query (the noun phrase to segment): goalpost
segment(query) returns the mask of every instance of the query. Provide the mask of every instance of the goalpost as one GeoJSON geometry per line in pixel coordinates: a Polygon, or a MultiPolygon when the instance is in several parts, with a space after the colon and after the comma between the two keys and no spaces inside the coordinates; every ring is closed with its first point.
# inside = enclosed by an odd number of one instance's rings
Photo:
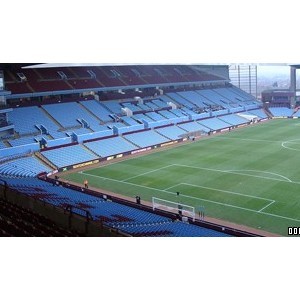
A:
{"type": "Polygon", "coordinates": [[[181,214],[183,216],[188,216],[193,218],[193,221],[195,221],[195,208],[191,206],[183,204],[178,202],[174,202],[159,198],[155,197],[152,197],[152,207],[153,211],[157,208],[161,208],[169,211],[175,213],[173,212],[181,214]]]}

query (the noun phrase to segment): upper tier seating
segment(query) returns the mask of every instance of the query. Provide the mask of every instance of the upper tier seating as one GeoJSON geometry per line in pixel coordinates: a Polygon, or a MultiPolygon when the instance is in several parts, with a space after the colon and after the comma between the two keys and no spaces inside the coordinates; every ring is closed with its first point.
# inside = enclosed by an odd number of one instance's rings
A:
{"type": "Polygon", "coordinates": [[[122,106],[125,108],[127,108],[134,113],[135,112],[139,112],[143,110],[138,106],[134,104],[130,103],[122,103],[122,106]]]}
{"type": "MultiPolygon", "coordinates": [[[[37,142],[34,138],[34,137],[30,136],[32,137],[24,137],[16,139],[12,139],[8,140],[9,144],[13,147],[27,144],[37,143],[37,142]]],[[[42,136],[37,137],[39,138],[42,136]]]]}
{"type": "Polygon", "coordinates": [[[8,113],[8,117],[11,122],[15,125],[15,131],[19,132],[20,135],[31,134],[36,134],[41,132],[35,125],[43,125],[50,131],[55,131],[60,128],[38,107],[34,106],[32,107],[24,107],[13,109],[13,111],[8,113]]]}
{"type": "Polygon", "coordinates": [[[178,92],[178,94],[186,99],[197,106],[197,107],[202,108],[208,108],[210,104],[211,105],[214,104],[209,101],[209,100],[205,98],[201,95],[194,91],[186,91],[182,92],[178,92]]]}
{"type": "Polygon", "coordinates": [[[122,114],[122,107],[119,102],[113,101],[106,101],[102,103],[103,106],[107,108],[107,109],[113,113],[117,114],[118,115],[122,114]]]}
{"type": "Polygon", "coordinates": [[[178,103],[179,105],[184,106],[190,109],[196,108],[196,105],[195,104],[188,101],[177,93],[173,93],[174,92],[170,93],[165,94],[172,99],[171,102],[173,99],[173,103],[174,101],[178,103]]]}
{"type": "Polygon", "coordinates": [[[139,125],[140,123],[136,121],[136,120],[131,117],[128,117],[126,116],[121,118],[128,126],[139,125]]]}
{"type": "Polygon", "coordinates": [[[170,107],[167,103],[160,99],[154,99],[156,100],[152,100],[152,104],[153,103],[160,108],[166,108],[170,107]]]}
{"type": "Polygon", "coordinates": [[[197,90],[196,92],[200,95],[207,99],[213,104],[221,107],[226,108],[230,107],[229,102],[229,100],[223,96],[215,92],[215,90],[211,89],[206,89],[204,90],[197,90]]]}
{"type": "Polygon", "coordinates": [[[162,115],[155,112],[148,112],[150,113],[146,113],[144,114],[152,119],[152,120],[157,121],[166,120],[166,118],[162,116],[162,115]]]}
{"type": "Polygon", "coordinates": [[[110,116],[111,112],[109,111],[102,105],[97,101],[95,100],[87,100],[89,101],[85,101],[81,102],[82,105],[86,107],[89,111],[96,115],[98,118],[104,122],[111,122],[112,120],[112,118],[110,116]]]}
{"type": "Polygon", "coordinates": [[[81,121],[83,118],[94,131],[98,131],[99,129],[100,120],[98,120],[86,110],[82,108],[79,104],[74,102],[64,103],[57,104],[43,105],[43,108],[54,118],[65,128],[80,126],[84,126],[81,121]]]}

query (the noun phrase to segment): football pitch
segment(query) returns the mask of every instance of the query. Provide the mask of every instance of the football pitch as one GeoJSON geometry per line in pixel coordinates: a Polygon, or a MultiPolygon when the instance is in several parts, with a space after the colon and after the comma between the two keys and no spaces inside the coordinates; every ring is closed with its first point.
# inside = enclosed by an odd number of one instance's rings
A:
{"type": "Polygon", "coordinates": [[[277,119],[247,127],[240,128],[230,132],[201,139],[179,145],[175,147],[137,157],[129,157],[125,160],[115,162],[80,172],[60,175],[66,179],[77,182],[82,185],[84,179],[88,179],[90,186],[135,198],[135,195],[140,195],[142,200],[151,201],[152,196],[193,206],[197,209],[203,205],[205,209],[205,215],[287,236],[289,227],[293,226],[300,227],[300,119],[277,119]],[[181,194],[176,197],[176,191],[181,194]]]}

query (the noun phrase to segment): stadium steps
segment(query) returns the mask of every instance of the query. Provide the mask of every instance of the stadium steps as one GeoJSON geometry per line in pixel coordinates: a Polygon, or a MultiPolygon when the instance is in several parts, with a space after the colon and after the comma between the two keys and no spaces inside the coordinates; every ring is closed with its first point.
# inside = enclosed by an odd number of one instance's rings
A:
{"type": "Polygon", "coordinates": [[[96,78],[98,77],[94,78],[94,79],[100,86],[105,87],[105,83],[104,85],[99,79],[96,78]]]}
{"type": "MultiPolygon", "coordinates": [[[[143,77],[144,76],[139,76],[141,77],[137,77],[145,83],[145,84],[149,84],[150,83],[146,81],[143,77]]],[[[129,85],[130,85],[130,84],[129,83],[129,85]]]]}
{"type": "Polygon", "coordinates": [[[7,140],[3,140],[3,142],[2,140],[3,144],[7,146],[7,147],[11,147],[11,146],[7,140]]]}
{"type": "Polygon", "coordinates": [[[93,154],[97,156],[98,158],[99,156],[99,154],[98,154],[83,144],[80,145],[85,149],[83,150],[87,150],[86,151],[93,154]]]}
{"type": "Polygon", "coordinates": [[[296,107],[293,113],[292,116],[293,118],[295,114],[299,111],[299,107],[297,107],[297,109],[296,107]]]}
{"type": "Polygon", "coordinates": [[[55,170],[58,168],[45,157],[39,152],[36,152],[35,151],[34,156],[46,166],[51,168],[55,170]]]}
{"type": "Polygon", "coordinates": [[[180,93],[180,97],[184,98],[187,102],[191,104],[196,106],[197,107],[199,106],[188,99],[188,98],[181,94],[180,93]]]}
{"type": "MultiPolygon", "coordinates": [[[[231,102],[231,99],[227,97],[225,97],[227,96],[222,94],[218,91],[217,90],[219,89],[215,89],[213,90],[216,94],[220,95],[221,98],[226,98],[228,101],[228,103],[231,102]]],[[[222,102],[224,102],[223,100],[222,102]]]]}
{"type": "Polygon", "coordinates": [[[80,77],[74,72],[73,68],[68,67],[67,69],[69,73],[70,73],[75,77],[71,78],[68,78],[68,80],[75,79],[80,79],[80,77]]]}
{"type": "Polygon", "coordinates": [[[265,113],[269,118],[273,118],[274,117],[272,113],[270,112],[268,108],[263,108],[263,110],[265,113]]]}
{"type": "Polygon", "coordinates": [[[128,86],[128,83],[127,85],[126,81],[123,80],[122,77],[118,77],[119,80],[124,83],[124,86],[128,86]]]}
{"type": "Polygon", "coordinates": [[[15,76],[10,70],[6,70],[8,74],[9,74],[11,78],[13,78],[15,82],[18,82],[17,78],[15,76]]]}
{"type": "Polygon", "coordinates": [[[72,89],[74,89],[74,87],[66,80],[63,81],[72,89]]]}
{"type": "Polygon", "coordinates": [[[125,139],[125,140],[131,144],[132,144],[138,148],[138,149],[142,148],[140,146],[127,139],[126,140],[126,135],[124,138],[123,134],[121,137],[125,139]]]}
{"type": "Polygon", "coordinates": [[[102,122],[103,123],[101,119],[99,119],[99,117],[87,108],[79,101],[77,102],[81,107],[82,109],[86,111],[93,116],[100,122],[98,123],[102,122]]]}
{"type": "Polygon", "coordinates": [[[170,139],[173,140],[169,137],[168,137],[165,135],[159,132],[154,129],[155,132],[160,135],[170,140],[170,139]]]}
{"type": "Polygon", "coordinates": [[[65,129],[54,117],[50,114],[41,106],[40,105],[40,109],[45,113],[43,114],[46,114],[48,118],[49,118],[58,126],[61,131],[65,130],[65,129]]]}
{"type": "Polygon", "coordinates": [[[29,90],[34,93],[35,91],[32,87],[27,81],[26,84],[26,85],[29,90]]]}
{"type": "Polygon", "coordinates": [[[35,74],[37,75],[40,80],[43,80],[44,79],[40,73],[39,73],[37,69],[34,68],[32,69],[35,74]]]}
{"type": "MultiPolygon", "coordinates": [[[[109,73],[104,69],[100,69],[100,72],[104,73],[107,78],[110,78],[111,77],[109,73]]],[[[124,85],[124,86],[128,86],[128,84],[121,78],[123,77],[117,77],[117,79],[121,81],[124,85]]]]}

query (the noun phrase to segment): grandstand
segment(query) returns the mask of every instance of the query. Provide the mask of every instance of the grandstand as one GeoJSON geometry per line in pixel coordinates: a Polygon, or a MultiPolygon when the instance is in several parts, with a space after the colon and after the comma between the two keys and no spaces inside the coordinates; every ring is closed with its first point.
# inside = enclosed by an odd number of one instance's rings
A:
{"type": "MultiPolygon", "coordinates": [[[[0,130],[0,172],[4,190],[8,188],[28,197],[71,212],[79,218],[88,216],[94,222],[116,231],[117,235],[146,236],[226,236],[234,233],[229,228],[226,234],[216,226],[210,225],[217,230],[208,229],[206,225],[193,224],[179,218],[177,214],[158,215],[145,207],[129,205],[126,201],[122,204],[120,199],[108,194],[110,200],[97,194],[93,196],[70,185],[65,185],[52,178],[61,172],[104,162],[111,159],[162,147],[174,143],[184,142],[189,136],[197,133],[214,133],[248,124],[252,120],[250,116],[256,116],[258,120],[265,119],[271,116],[292,116],[294,112],[287,108],[279,111],[272,109],[265,111],[262,106],[254,97],[231,85],[228,76],[221,76],[222,72],[215,73],[213,67],[197,65],[154,65],[66,67],[42,68],[20,64],[3,65],[4,83],[5,105],[0,111],[3,121],[0,130]]],[[[221,66],[224,74],[228,73],[228,66],[221,66]]]]}

